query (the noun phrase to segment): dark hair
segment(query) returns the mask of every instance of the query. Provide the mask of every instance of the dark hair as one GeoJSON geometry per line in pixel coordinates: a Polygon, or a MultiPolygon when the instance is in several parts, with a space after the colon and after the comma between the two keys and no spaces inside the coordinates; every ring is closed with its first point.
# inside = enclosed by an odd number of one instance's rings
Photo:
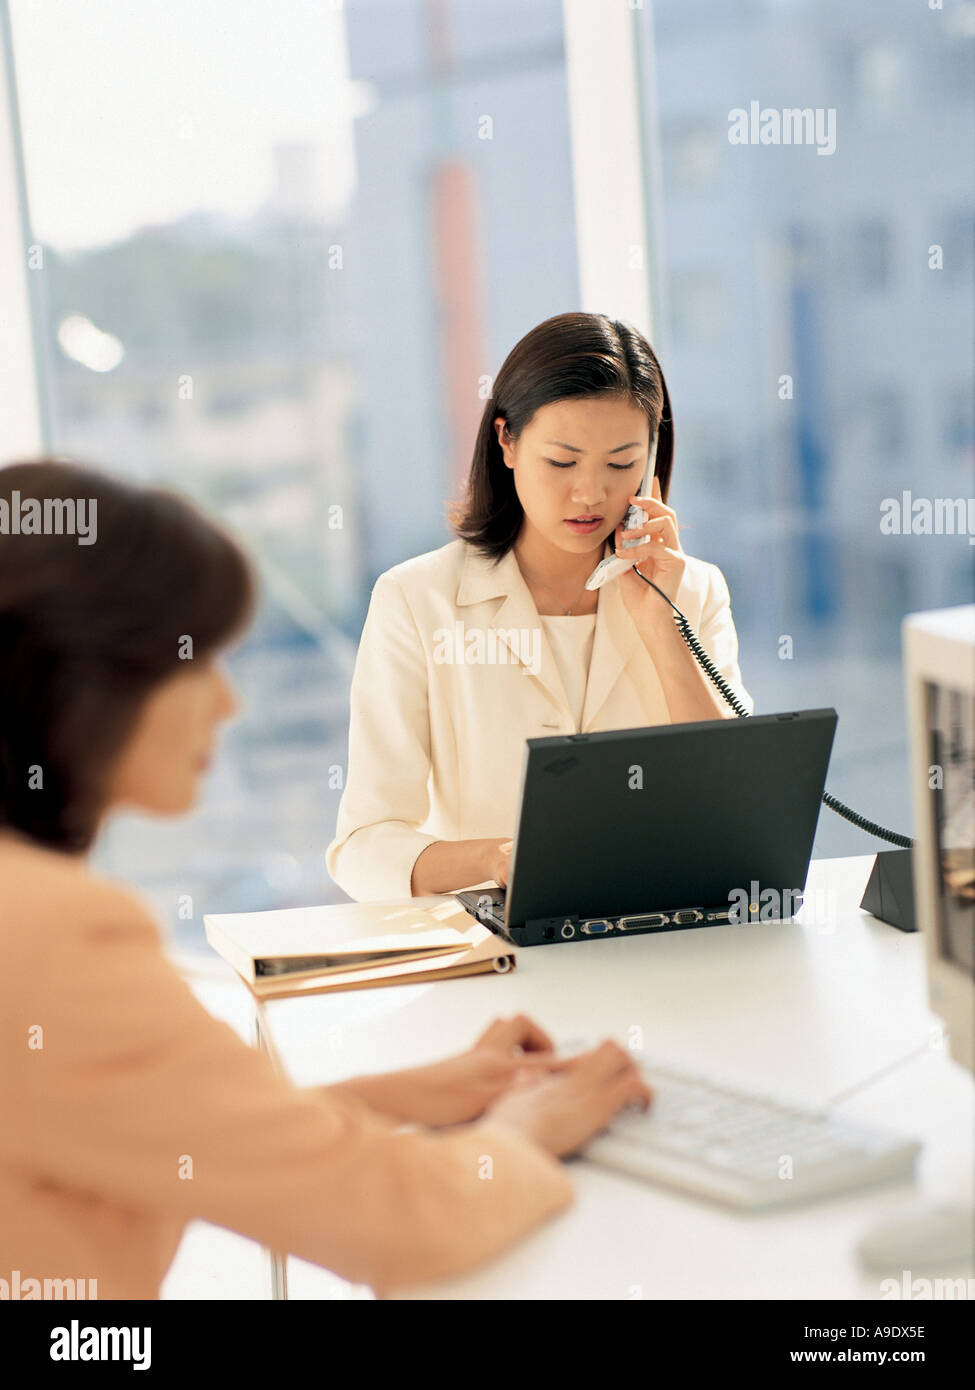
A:
{"type": "Polygon", "coordinates": [[[255,604],[255,582],[247,559],[235,543],[191,504],[174,493],[132,485],[79,464],[42,459],[0,467],[0,518],[8,520],[0,534],[0,827],[16,830],[43,844],[74,853],[90,847],[104,803],[106,778],[152,689],[183,665],[190,636],[194,661],[214,653],[248,622],[255,604]],[[27,504],[38,503],[38,515],[59,516],[58,534],[15,533],[27,504]],[[62,527],[65,499],[83,499],[87,507],[85,527],[97,524],[81,544],[82,524],[70,535],[62,527]]]}
{"type": "Polygon", "coordinates": [[[540,407],[567,398],[615,395],[626,398],[642,409],[649,420],[651,441],[659,429],[655,468],[663,500],[667,501],[674,458],[674,436],[669,394],[655,353],[645,338],[630,325],[601,314],[573,312],[549,318],[527,333],[508,354],[494,381],[493,394],[485,406],[477,436],[465,499],[448,507],[448,516],[455,533],[497,561],[512,547],[521,526],[524,511],[516,493],[512,471],[505,466],[493,420],[502,417],[515,441],[540,407]]]}

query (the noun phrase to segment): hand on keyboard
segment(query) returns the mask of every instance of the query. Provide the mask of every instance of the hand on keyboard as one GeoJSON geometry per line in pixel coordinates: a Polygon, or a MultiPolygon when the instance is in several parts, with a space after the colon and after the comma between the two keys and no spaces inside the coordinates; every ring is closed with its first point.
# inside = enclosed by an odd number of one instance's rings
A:
{"type": "Polygon", "coordinates": [[[526,1084],[507,1094],[485,1112],[484,1120],[490,1123],[502,1123],[516,1129],[555,1157],[564,1157],[577,1152],[590,1140],[604,1131],[625,1107],[636,1105],[646,1111],[652,1103],[652,1091],[628,1052],[614,1042],[607,1041],[590,1051],[567,1059],[551,1074],[527,1078],[526,1084]]]}
{"type": "Polygon", "coordinates": [[[490,856],[490,868],[487,877],[494,880],[500,887],[505,888],[508,881],[510,866],[510,859],[513,842],[511,839],[496,841],[490,856]]]}

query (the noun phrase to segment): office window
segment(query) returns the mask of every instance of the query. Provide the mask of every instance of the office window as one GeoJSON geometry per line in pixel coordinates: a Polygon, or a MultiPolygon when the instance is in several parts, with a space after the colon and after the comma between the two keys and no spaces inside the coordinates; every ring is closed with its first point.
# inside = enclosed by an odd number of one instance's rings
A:
{"type": "Polygon", "coordinates": [[[890,226],[880,218],[858,222],[851,230],[849,250],[851,258],[854,286],[864,292],[886,291],[890,286],[892,275],[893,236],[890,226]]]}
{"type": "Polygon", "coordinates": [[[727,332],[729,311],[725,281],[720,271],[710,267],[696,266],[692,268],[673,270],[668,278],[669,300],[675,347],[702,347],[719,343],[727,332]]]}
{"type": "Polygon", "coordinates": [[[33,242],[43,247],[41,348],[50,408],[49,446],[131,477],[175,486],[197,498],[243,536],[260,563],[265,597],[255,630],[230,663],[244,703],[198,811],[181,823],[119,821],[102,845],[102,867],[140,880],[182,944],[202,944],[202,914],[338,899],[323,865],[344,780],[351,662],[372,583],[380,570],[451,539],[443,514],[470,462],[482,381],[530,326],[575,304],[578,292],[561,1],[361,0],[342,5],[286,0],[144,0],[130,7],[103,0],[13,0],[10,5],[33,242]],[[180,916],[179,895],[192,900],[192,917],[180,916]]]}
{"type": "MultiPolygon", "coordinates": [[[[680,427],[680,484],[682,492],[690,486],[705,490],[714,499],[739,495],[740,481],[735,474],[735,448],[723,435],[720,424],[716,421],[706,421],[696,416],[680,427]]],[[[690,543],[687,548],[693,553],[697,553],[694,546],[690,543]]]]}
{"type": "Polygon", "coordinates": [[[944,23],[943,30],[938,36],[937,46],[926,83],[929,99],[964,105],[966,109],[970,108],[973,91],[973,68],[972,41],[975,36],[975,9],[969,0],[953,5],[945,4],[943,8],[944,23]]]}
{"type": "Polygon", "coordinates": [[[720,171],[722,148],[718,132],[711,122],[669,122],[663,134],[662,146],[665,163],[665,179],[669,185],[687,193],[698,192],[704,194],[711,188],[720,171]]]}
{"type": "Polygon", "coordinates": [[[845,444],[852,456],[871,461],[879,468],[883,460],[900,459],[911,452],[911,433],[908,406],[898,387],[891,385],[870,385],[859,388],[844,420],[845,444]]]}
{"type": "Polygon", "coordinates": [[[856,54],[856,90],[858,101],[858,116],[865,126],[882,128],[888,125],[901,107],[910,103],[912,76],[907,67],[906,56],[899,45],[886,38],[879,41],[872,41],[859,48],[856,54]]]}
{"type": "MultiPolygon", "coordinates": [[[[558,0],[346,0],[345,5],[141,0],[139,6],[11,0],[33,240],[44,249],[42,339],[52,447],[190,490],[245,536],[262,563],[266,601],[256,630],[233,664],[248,703],[195,822],[114,836],[111,863],[146,862],[145,883],[232,909],[326,898],[323,857],[341,790],[351,658],[373,578],[393,563],[449,540],[442,507],[466,473],[482,384],[528,327],[579,302],[562,7],[558,0]],[[51,122],[67,90],[76,120],[51,122]]],[[[837,704],[842,717],[833,763],[842,774],[851,746],[901,740],[903,731],[842,697],[870,680],[860,656],[870,646],[899,661],[898,589],[884,577],[897,546],[852,555],[879,497],[915,484],[920,466],[941,478],[971,458],[971,417],[959,394],[972,378],[972,265],[964,262],[975,147],[959,104],[970,94],[970,6],[935,14],[915,0],[889,0],[875,8],[789,0],[658,0],[629,9],[638,48],[654,319],[646,328],[661,356],[675,406],[682,509],[694,523],[693,552],[721,564],[730,583],[747,679],[762,705],[837,704]],[[763,106],[837,109],[836,148],[728,145],[728,113],[757,97],[763,106]],[[915,254],[940,239],[952,269],[917,279],[915,254]],[[786,672],[773,647],[782,622],[806,657],[786,672]],[[932,230],[905,189],[905,168],[921,183],[932,230]]],[[[861,853],[863,837],[827,817],[816,852],[861,853]]],[[[948,594],[958,573],[943,547],[924,558],[948,594]]],[[[908,779],[891,763],[890,805],[903,796],[908,779]]],[[[176,929],[199,937],[199,918],[176,929]]]]}
{"type": "Polygon", "coordinates": [[[953,290],[971,284],[975,259],[975,207],[969,205],[962,207],[955,207],[945,211],[939,225],[944,228],[940,241],[944,255],[943,268],[940,273],[943,277],[945,284],[951,286],[953,290]]]}
{"type": "MultiPolygon", "coordinates": [[[[681,518],[692,521],[687,547],[721,564],[729,583],[743,660],[759,709],[834,705],[840,716],[829,782],[845,786],[847,803],[893,827],[910,824],[906,762],[889,751],[904,746],[904,727],[895,702],[869,697],[878,661],[896,673],[900,660],[900,619],[936,592],[943,604],[969,602],[971,585],[947,547],[929,547],[916,560],[913,537],[880,537],[879,499],[949,474],[952,457],[971,464],[970,384],[973,371],[971,273],[959,251],[975,163],[971,118],[971,38],[957,32],[962,5],[937,14],[909,0],[864,7],[802,0],[718,8],[688,0],[657,0],[635,19],[659,92],[662,187],[657,205],[664,257],[659,274],[670,315],[655,325],[675,407],[681,518]],[[836,109],[836,151],[822,157],[811,146],[728,146],[728,113],[753,99],[770,108],[836,109]],[[721,174],[703,196],[682,182],[682,146],[691,92],[695,125],[709,126],[722,146],[721,174]],[[719,270],[731,310],[717,356],[707,335],[711,289],[719,270]],[[920,274],[928,243],[950,245],[960,279],[920,274]],[[798,657],[779,661],[774,638],[789,632],[798,657]],[[715,499],[724,472],[733,482],[730,496],[715,499]],[[929,221],[917,218],[918,195],[934,211],[929,221]]],[[[816,855],[867,853],[878,844],[826,812],[817,830],[816,855]]],[[[643,133],[652,153],[655,127],[648,118],[643,133]]]]}
{"type": "Polygon", "coordinates": [[[966,475],[970,485],[975,467],[975,403],[973,399],[971,379],[967,379],[954,385],[947,393],[944,420],[943,447],[956,469],[960,480],[966,475]]]}

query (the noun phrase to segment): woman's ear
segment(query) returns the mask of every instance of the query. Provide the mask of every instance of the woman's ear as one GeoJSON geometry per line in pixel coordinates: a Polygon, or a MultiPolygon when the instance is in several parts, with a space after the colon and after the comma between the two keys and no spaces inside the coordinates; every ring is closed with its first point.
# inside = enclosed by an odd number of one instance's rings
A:
{"type": "Polygon", "coordinates": [[[494,419],[495,429],[502,452],[504,463],[510,468],[514,467],[513,449],[506,419],[499,416],[494,419]]]}

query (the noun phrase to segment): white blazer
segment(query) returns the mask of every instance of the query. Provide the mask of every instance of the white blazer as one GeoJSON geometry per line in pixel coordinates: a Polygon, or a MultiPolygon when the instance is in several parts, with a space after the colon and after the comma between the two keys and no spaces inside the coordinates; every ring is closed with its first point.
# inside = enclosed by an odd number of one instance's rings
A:
{"type": "MultiPolygon", "coordinates": [[[[460,538],[438,549],[404,561],[380,575],[373,589],[352,677],[347,777],[325,863],[334,881],[355,901],[410,898],[412,869],[421,851],[434,841],[514,836],[525,740],[530,737],[656,725],[673,722],[655,666],[632,621],[617,582],[600,589],[582,723],[577,727],[544,627],[512,549],[496,565],[460,538]]],[[[742,685],[728,586],[718,566],[690,557],[675,601],[722,674],[752,712],[755,704],[742,685]]]]}

